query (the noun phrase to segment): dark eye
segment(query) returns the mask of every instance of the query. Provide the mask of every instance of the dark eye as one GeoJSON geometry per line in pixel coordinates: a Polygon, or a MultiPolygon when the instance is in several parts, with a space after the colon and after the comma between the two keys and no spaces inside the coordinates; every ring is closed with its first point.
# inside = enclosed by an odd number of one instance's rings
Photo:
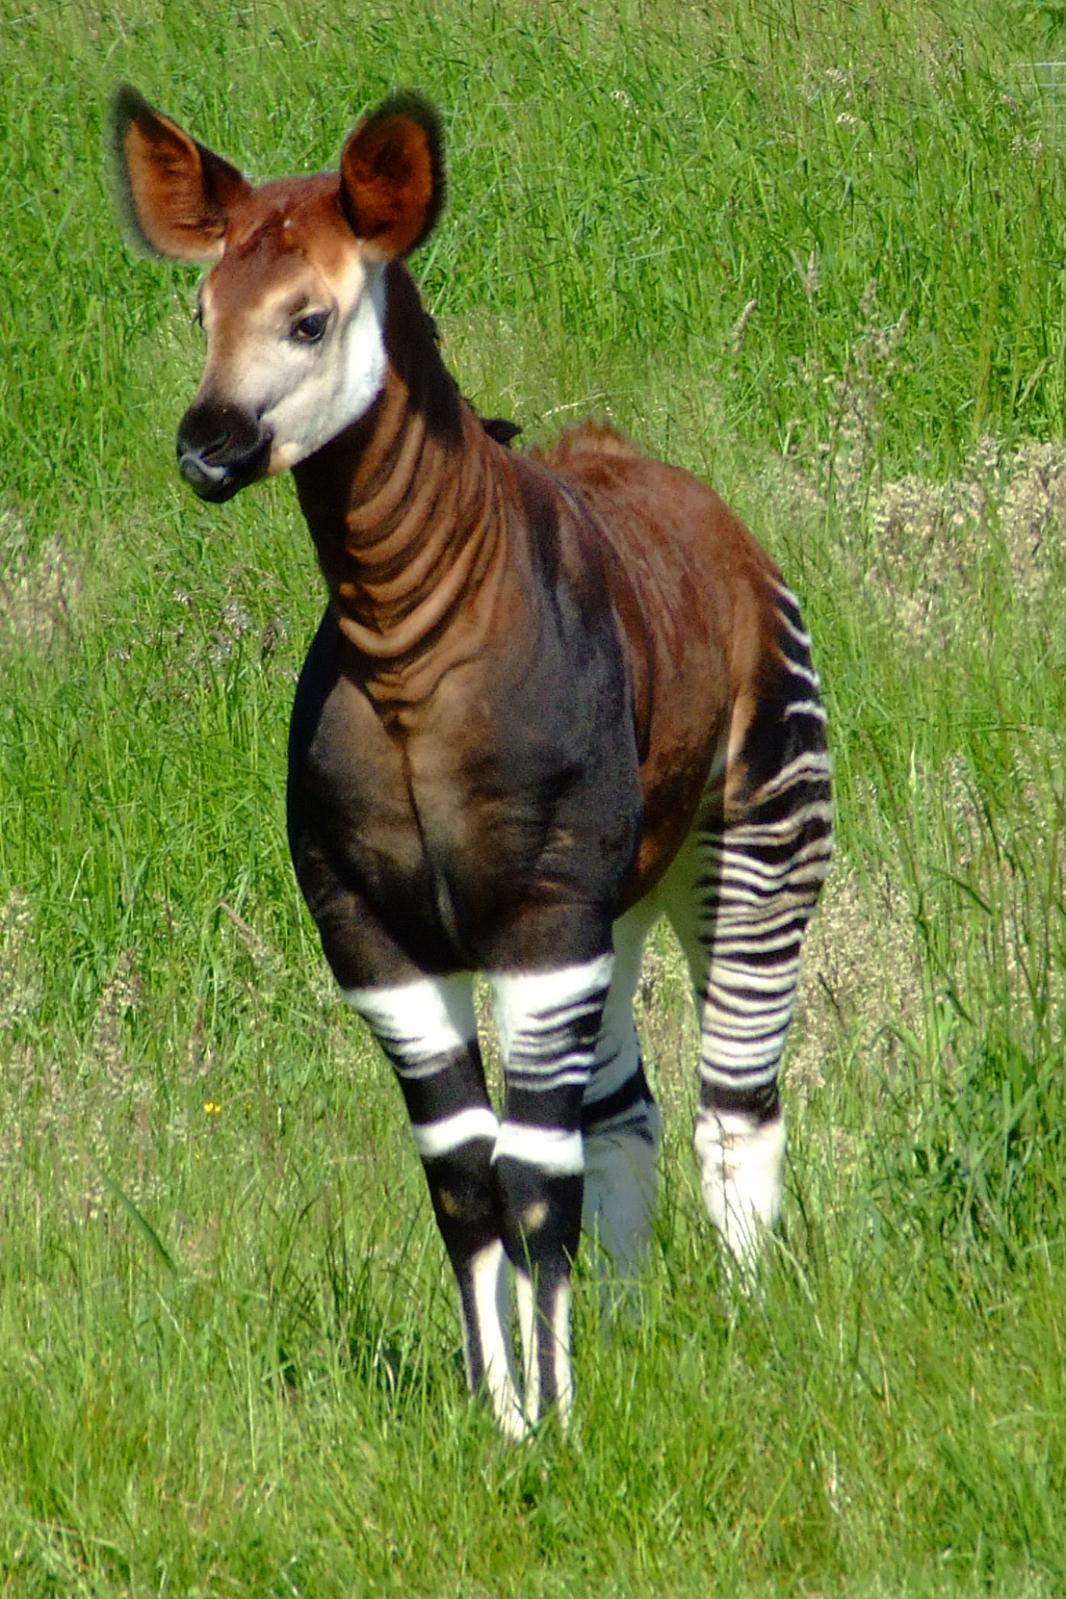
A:
{"type": "Polygon", "coordinates": [[[321,311],[306,314],[294,322],[291,329],[291,336],[294,341],[302,343],[316,343],[323,337],[328,321],[328,312],[321,311]]]}

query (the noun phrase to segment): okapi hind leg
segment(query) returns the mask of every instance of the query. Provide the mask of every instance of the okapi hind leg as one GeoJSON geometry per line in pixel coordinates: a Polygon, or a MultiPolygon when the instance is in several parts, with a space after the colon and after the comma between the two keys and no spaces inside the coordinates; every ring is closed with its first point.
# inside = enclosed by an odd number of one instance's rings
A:
{"type": "Polygon", "coordinates": [[[720,804],[696,831],[681,858],[688,868],[687,894],[668,908],[691,969],[700,1024],[700,1101],[694,1140],[707,1212],[735,1258],[748,1266],[758,1253],[762,1233],[778,1219],[786,1137],[777,1077],[795,1002],[802,940],[830,862],[832,820],[830,762],[825,736],[825,716],[797,603],[785,586],[775,584],[776,664],[734,762],[741,776],[725,813],[720,804]]]}
{"type": "Polygon", "coordinates": [[[656,1211],[661,1117],[646,1077],[632,1009],[644,942],[659,907],[644,901],[613,925],[614,967],[582,1110],[585,1164],[582,1227],[596,1253],[596,1264],[605,1278],[608,1272],[621,1284],[633,1284],[649,1245],[656,1211]]]}
{"type": "Polygon", "coordinates": [[[346,990],[345,997],[369,1025],[396,1072],[405,1099],[417,1151],[421,1157],[435,1216],[459,1287],[467,1377],[472,1392],[485,1391],[498,1424],[507,1435],[519,1438],[525,1428],[510,1346],[510,1269],[501,1238],[498,1193],[492,1161],[500,1126],[488,1098],[476,1033],[471,977],[464,975],[420,979],[397,986],[346,990]]]}

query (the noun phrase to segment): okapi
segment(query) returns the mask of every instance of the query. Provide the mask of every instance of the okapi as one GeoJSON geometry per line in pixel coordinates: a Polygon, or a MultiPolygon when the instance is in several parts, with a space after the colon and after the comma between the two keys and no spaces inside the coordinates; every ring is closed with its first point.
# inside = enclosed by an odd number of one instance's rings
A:
{"type": "Polygon", "coordinates": [[[571,1406],[570,1279],[583,1222],[623,1279],[635,1273],[652,1230],[660,1117],[643,1068],[632,1008],[645,935],[665,912],[688,959],[700,1023],[700,1099],[694,1139],[707,1211],[733,1256],[747,1267],[779,1211],[785,1139],[777,1073],[794,1002],[801,942],[829,862],[832,813],[824,712],[797,601],[767,553],[711,489],[683,471],[645,456],[608,427],[584,423],[543,454],[506,448],[510,433],[480,423],[447,370],[404,259],[429,235],[444,193],[441,126],[430,104],[410,93],[388,98],[347,137],[338,171],[256,185],[125,86],[113,102],[113,138],[127,218],[147,249],[176,260],[211,263],[198,298],[208,352],[202,383],[177,432],[179,471],[201,499],[221,502],[260,478],[291,469],[329,594],[300,679],[291,723],[287,822],[295,873],[339,986],[395,1067],[461,1301],[467,1375],[514,1437],[554,1407],[564,1424],[571,1406]],[[492,1107],[479,1051],[472,992],[474,972],[487,974],[505,1063],[502,1109],[492,1107]],[[523,1355],[516,1371],[509,1338],[513,1280],[523,1355]]]}

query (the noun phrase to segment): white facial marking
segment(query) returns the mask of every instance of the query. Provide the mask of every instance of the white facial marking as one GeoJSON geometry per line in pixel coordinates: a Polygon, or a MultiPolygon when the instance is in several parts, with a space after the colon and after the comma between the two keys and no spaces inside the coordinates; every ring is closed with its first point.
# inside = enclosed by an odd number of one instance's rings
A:
{"type": "Polygon", "coordinates": [[[387,363],[384,341],[385,298],[385,268],[379,263],[352,264],[345,287],[350,295],[354,289],[354,301],[346,308],[347,293],[341,297],[336,319],[319,343],[303,344],[287,338],[277,349],[274,389],[278,396],[261,414],[262,425],[274,435],[270,463],[271,474],[287,470],[323,446],[367,411],[383,387],[387,363]]]}

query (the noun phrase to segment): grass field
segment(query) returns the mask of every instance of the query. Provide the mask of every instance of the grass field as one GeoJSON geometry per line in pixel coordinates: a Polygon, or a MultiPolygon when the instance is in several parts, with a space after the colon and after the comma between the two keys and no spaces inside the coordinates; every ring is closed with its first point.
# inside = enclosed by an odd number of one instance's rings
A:
{"type": "Polygon", "coordinates": [[[1030,64],[1063,51],[1056,5],[966,0],[556,3],[257,0],[196,8],[0,0],[0,144],[6,241],[0,264],[0,1419],[0,1596],[340,1599],[370,1593],[535,1599],[586,1594],[1058,1599],[1066,1590],[1066,625],[1066,184],[1030,64]],[[812,938],[790,1056],[788,1222],[755,1298],[738,1294],[701,1212],[692,1160],[693,1040],[676,953],[663,937],[648,960],[641,1000],[648,1060],[668,1115],[662,1207],[639,1323],[602,1335],[592,1283],[577,1286],[578,1418],[573,1438],[506,1447],[463,1392],[456,1309],[395,1085],[332,989],[290,874],[283,834],[284,739],[292,684],[322,602],[291,484],[264,484],[221,509],[195,502],[173,470],[173,429],[199,378],[193,272],[135,259],[114,227],[100,145],[106,97],[125,78],[257,177],[330,165],[358,114],[394,85],[421,86],[446,112],[451,206],[416,266],[455,372],[485,413],[515,416],[533,443],[586,412],[609,416],[651,448],[711,478],[769,544],[804,601],[830,710],[840,809],[838,859],[812,938]]]}

